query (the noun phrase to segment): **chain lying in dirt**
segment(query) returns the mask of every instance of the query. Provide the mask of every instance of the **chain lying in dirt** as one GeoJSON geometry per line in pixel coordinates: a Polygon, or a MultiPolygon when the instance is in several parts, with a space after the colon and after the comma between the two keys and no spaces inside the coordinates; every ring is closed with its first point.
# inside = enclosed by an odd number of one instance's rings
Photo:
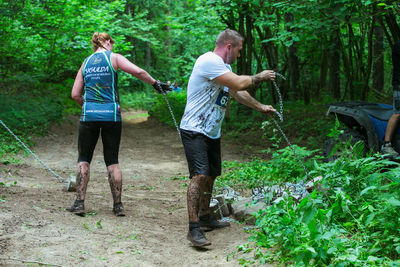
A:
{"type": "MultiPolygon", "coordinates": [[[[274,118],[272,119],[277,129],[278,129],[293,152],[295,156],[301,164],[308,178],[311,178],[303,162],[300,158],[296,152],[294,148],[285,134],[279,125],[277,121],[274,118]]],[[[280,119],[281,123],[283,120],[283,102],[279,87],[278,86],[274,80],[273,83],[279,98],[280,111],[279,112],[277,111],[275,112],[280,119]]],[[[283,76],[283,75],[276,72],[275,71],[275,75],[285,80],[287,79],[283,76]]]]}
{"type": "Polygon", "coordinates": [[[64,183],[67,182],[61,177],[49,168],[36,154],[32,151],[22,142],[18,136],[17,136],[5,125],[1,119],[0,121],[0,125],[1,123],[13,137],[29,152],[50,172],[61,182],[64,183]]]}

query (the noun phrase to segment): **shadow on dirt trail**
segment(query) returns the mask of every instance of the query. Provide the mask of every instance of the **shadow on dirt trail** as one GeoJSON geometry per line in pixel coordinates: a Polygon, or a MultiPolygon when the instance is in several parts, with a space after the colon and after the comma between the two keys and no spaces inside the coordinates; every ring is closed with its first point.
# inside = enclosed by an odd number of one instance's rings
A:
{"type": "MultiPolygon", "coordinates": [[[[66,212],[65,208],[73,203],[74,193],[61,191],[66,186],[59,182],[30,155],[24,157],[21,164],[1,165],[0,181],[11,187],[1,186],[0,219],[0,266],[25,266],[39,263],[45,263],[55,266],[238,266],[237,259],[227,260],[227,255],[237,251],[236,246],[247,242],[248,235],[242,229],[242,225],[234,223],[230,228],[206,233],[212,244],[208,250],[195,250],[186,239],[187,228],[186,194],[186,183],[187,167],[182,146],[175,128],[166,127],[153,119],[148,120],[137,112],[125,112],[120,151],[120,160],[123,176],[123,191],[122,198],[126,211],[126,217],[115,217],[112,212],[112,198],[107,179],[106,169],[103,161],[101,140],[98,142],[91,167],[91,179],[89,183],[85,204],[88,213],[87,217],[79,217],[66,212]]],[[[48,136],[36,139],[35,153],[58,174],[66,178],[75,171],[77,152],[77,137],[78,117],[73,117],[61,126],[53,127],[48,136]]],[[[235,160],[235,154],[224,147],[223,159],[235,160]]]]}

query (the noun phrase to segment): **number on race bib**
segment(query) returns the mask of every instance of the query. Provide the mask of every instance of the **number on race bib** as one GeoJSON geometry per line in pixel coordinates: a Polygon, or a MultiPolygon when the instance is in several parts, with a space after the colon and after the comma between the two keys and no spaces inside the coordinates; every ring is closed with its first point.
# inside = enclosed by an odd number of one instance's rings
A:
{"type": "Polygon", "coordinates": [[[215,104],[221,107],[226,108],[226,107],[229,97],[228,93],[224,92],[221,92],[218,96],[215,104]]]}

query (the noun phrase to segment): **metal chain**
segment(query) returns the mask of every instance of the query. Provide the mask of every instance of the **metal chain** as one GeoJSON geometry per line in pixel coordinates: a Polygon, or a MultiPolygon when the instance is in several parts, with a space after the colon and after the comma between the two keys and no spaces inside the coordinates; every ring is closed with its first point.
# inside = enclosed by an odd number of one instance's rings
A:
{"type": "MultiPolygon", "coordinates": [[[[308,178],[310,178],[309,172],[308,171],[305,166],[303,162],[300,158],[296,152],[294,148],[285,134],[279,125],[277,121],[274,118],[272,119],[277,129],[278,129],[293,152],[295,156],[301,164],[308,178]]],[[[283,102],[281,93],[279,88],[275,81],[273,81],[273,84],[275,88],[279,98],[280,111],[279,112],[277,111],[275,112],[279,118],[282,123],[283,121],[283,102]]],[[[275,75],[283,79],[283,80],[287,80],[286,79],[283,75],[276,72],[275,71],[275,75]]]]}
{"type": "Polygon", "coordinates": [[[274,122],[276,127],[280,132],[286,141],[293,152],[295,156],[301,164],[308,178],[310,178],[309,172],[307,170],[303,162],[300,158],[296,152],[294,148],[285,134],[281,128],[278,123],[274,118],[273,121],[274,122]]]}
{"type": "MultiPolygon", "coordinates": [[[[279,112],[276,112],[278,116],[279,117],[281,122],[283,121],[283,104],[282,97],[280,91],[280,90],[277,84],[274,79],[273,83],[274,87],[275,88],[279,98],[280,110],[279,112]]],[[[286,79],[282,74],[275,72],[275,75],[283,79],[283,80],[287,80],[286,79]]]]}
{"type": "Polygon", "coordinates": [[[171,115],[175,126],[177,130],[179,138],[181,138],[181,136],[179,128],[177,123],[172,109],[168,100],[165,92],[163,91],[162,93],[164,97],[165,101],[166,102],[171,115]]]}
{"type": "Polygon", "coordinates": [[[65,183],[65,180],[49,168],[36,154],[32,151],[22,142],[18,136],[17,136],[5,125],[1,119],[0,121],[0,125],[1,123],[13,137],[29,152],[49,171],[61,182],[65,183]]]}

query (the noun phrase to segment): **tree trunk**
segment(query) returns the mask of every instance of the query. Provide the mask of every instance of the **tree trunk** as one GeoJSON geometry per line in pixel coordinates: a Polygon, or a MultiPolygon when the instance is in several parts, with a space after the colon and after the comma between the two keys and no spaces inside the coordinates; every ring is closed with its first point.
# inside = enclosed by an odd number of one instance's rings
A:
{"type": "MultiPolygon", "coordinates": [[[[389,29],[393,37],[394,43],[400,40],[400,28],[398,24],[397,23],[395,15],[393,14],[391,10],[388,10],[386,14],[385,15],[385,19],[389,29]]],[[[391,45],[393,45],[392,43],[391,45]]]]}
{"type": "Polygon", "coordinates": [[[328,53],[326,49],[323,49],[323,51],[321,55],[320,68],[320,74],[319,85],[318,85],[315,93],[316,93],[317,100],[321,98],[321,91],[325,89],[326,85],[328,69],[328,53]]]}
{"type": "MultiPolygon", "coordinates": [[[[299,92],[298,88],[298,83],[300,76],[299,64],[299,60],[297,56],[297,44],[298,43],[294,42],[289,46],[288,50],[289,74],[289,90],[287,91],[290,91],[294,93],[299,92]]],[[[287,23],[293,22],[294,18],[293,14],[291,13],[286,13],[285,15],[285,19],[287,23]]],[[[310,89],[305,87],[307,86],[304,86],[304,90],[303,94],[305,102],[309,101],[309,94],[305,91],[310,89]]],[[[288,32],[293,32],[297,29],[295,29],[291,27],[287,27],[288,32]]],[[[287,95],[290,95],[290,92],[287,92],[287,95]]]]}
{"type": "Polygon", "coordinates": [[[368,34],[368,45],[367,66],[366,73],[364,79],[364,84],[361,96],[361,100],[366,100],[369,89],[369,82],[371,74],[372,67],[373,49],[373,36],[375,25],[375,21],[376,3],[374,3],[372,9],[373,7],[373,13],[372,20],[368,34]]]}
{"type": "Polygon", "coordinates": [[[372,88],[380,92],[383,92],[384,86],[384,53],[383,55],[384,50],[383,43],[384,39],[384,35],[383,28],[379,25],[380,26],[377,25],[374,30],[374,34],[375,38],[373,47],[374,49],[373,71],[373,83],[372,88]]]}
{"type": "MultiPolygon", "coordinates": [[[[145,44],[145,60],[144,64],[146,69],[148,70],[150,68],[151,64],[152,57],[151,56],[151,45],[150,41],[147,41],[145,44]]],[[[153,16],[151,12],[149,12],[147,16],[148,21],[151,21],[153,16]]]]}
{"type": "MultiPolygon", "coordinates": [[[[243,46],[243,47],[241,51],[241,56],[238,58],[237,63],[237,73],[240,75],[244,74],[245,70],[246,49],[246,44],[244,41],[243,46]]],[[[245,21],[244,23],[245,18],[244,17],[243,12],[239,12],[239,28],[238,32],[243,36],[245,36],[245,31],[244,27],[245,21]]]]}
{"type": "Polygon", "coordinates": [[[340,47],[340,35],[339,37],[340,31],[339,26],[337,26],[337,27],[332,34],[330,44],[331,42],[331,47],[329,53],[329,88],[334,98],[334,99],[339,100],[340,98],[340,55],[339,51],[340,47]]]}

